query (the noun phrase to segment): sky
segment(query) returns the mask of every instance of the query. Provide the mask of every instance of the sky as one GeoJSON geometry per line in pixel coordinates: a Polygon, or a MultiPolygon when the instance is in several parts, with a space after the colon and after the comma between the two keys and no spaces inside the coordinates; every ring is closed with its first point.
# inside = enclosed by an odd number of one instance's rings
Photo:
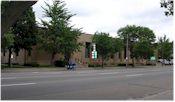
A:
{"type": "MultiPolygon", "coordinates": [[[[173,17],[171,16],[165,16],[164,13],[165,9],[164,8],[160,8],[160,0],[62,0],[66,3],[66,7],[71,13],[76,14],[76,15],[71,18],[71,25],[74,25],[75,28],[81,28],[84,33],[90,34],[94,34],[96,31],[101,32],[105,32],[110,34],[110,36],[116,37],[118,29],[127,25],[132,25],[143,26],[148,27],[153,30],[158,40],[158,37],[162,37],[165,34],[171,41],[174,39],[173,28],[173,17]]],[[[34,6],[33,4],[33,9],[35,13],[36,19],[40,23],[40,19],[49,20],[43,16],[43,11],[42,7],[46,7],[44,2],[46,2],[50,4],[52,4],[52,0],[39,0],[34,6]]]]}

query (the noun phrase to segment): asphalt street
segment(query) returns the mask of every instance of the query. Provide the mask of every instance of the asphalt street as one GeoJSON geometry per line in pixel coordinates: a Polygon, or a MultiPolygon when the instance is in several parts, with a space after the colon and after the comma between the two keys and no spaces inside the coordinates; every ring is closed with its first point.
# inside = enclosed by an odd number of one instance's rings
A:
{"type": "Polygon", "coordinates": [[[1,99],[4,100],[173,100],[173,65],[168,67],[154,68],[142,68],[128,69],[122,68],[124,69],[92,70],[88,70],[66,71],[61,71],[53,72],[47,71],[41,72],[43,71],[23,72],[1,73],[1,99]]]}

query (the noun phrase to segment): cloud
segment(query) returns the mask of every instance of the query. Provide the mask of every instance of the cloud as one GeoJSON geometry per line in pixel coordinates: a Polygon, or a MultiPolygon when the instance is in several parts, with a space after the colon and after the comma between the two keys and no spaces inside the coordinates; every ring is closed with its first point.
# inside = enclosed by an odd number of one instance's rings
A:
{"type": "MultiPolygon", "coordinates": [[[[163,36],[163,34],[166,34],[172,41],[173,35],[173,18],[171,17],[166,17],[164,14],[164,9],[160,8],[160,0],[64,0],[67,5],[66,6],[71,13],[76,14],[75,16],[71,18],[71,24],[74,25],[79,28],[83,28],[84,32],[92,34],[98,31],[110,33],[111,36],[115,36],[118,34],[116,33],[118,29],[125,26],[129,24],[131,25],[135,24],[136,25],[145,26],[150,28],[155,32],[156,36],[163,36]]],[[[37,6],[39,5],[43,5],[43,1],[39,0],[37,5],[34,8],[35,12],[36,10],[37,17],[41,17],[41,9],[37,6]]],[[[51,2],[51,0],[47,0],[46,2],[51,2]]]]}

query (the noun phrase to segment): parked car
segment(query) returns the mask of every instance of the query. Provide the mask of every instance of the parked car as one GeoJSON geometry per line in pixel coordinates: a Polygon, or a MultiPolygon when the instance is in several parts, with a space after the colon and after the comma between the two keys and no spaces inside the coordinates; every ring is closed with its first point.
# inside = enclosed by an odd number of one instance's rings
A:
{"type": "Polygon", "coordinates": [[[160,59],[157,61],[165,65],[173,65],[173,59],[168,60],[166,59],[160,59]]]}
{"type": "Polygon", "coordinates": [[[173,65],[173,59],[170,60],[170,65],[173,65]]]}

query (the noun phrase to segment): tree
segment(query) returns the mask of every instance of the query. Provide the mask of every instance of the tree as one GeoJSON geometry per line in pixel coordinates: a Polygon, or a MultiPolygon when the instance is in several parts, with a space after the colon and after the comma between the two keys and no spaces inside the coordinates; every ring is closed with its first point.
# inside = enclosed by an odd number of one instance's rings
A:
{"type": "Polygon", "coordinates": [[[11,67],[11,56],[13,48],[14,42],[14,35],[13,35],[11,30],[9,30],[3,37],[2,39],[1,37],[2,41],[1,39],[2,42],[1,49],[3,53],[4,57],[6,52],[8,50],[9,51],[8,62],[8,67],[11,67]]]}
{"type": "Polygon", "coordinates": [[[112,42],[113,40],[112,44],[113,50],[113,54],[116,54],[114,53],[119,52],[123,50],[124,44],[122,40],[123,39],[117,38],[112,38],[112,42]]]}
{"type": "Polygon", "coordinates": [[[47,8],[43,8],[45,13],[45,15],[43,15],[51,20],[47,21],[41,20],[42,22],[43,27],[44,25],[45,33],[43,34],[41,34],[41,47],[46,51],[52,54],[50,63],[53,64],[54,62],[54,58],[55,54],[59,53],[63,53],[65,57],[65,59],[67,62],[70,58],[71,54],[79,48],[79,44],[77,43],[77,39],[80,34],[81,34],[79,29],[76,29],[71,26],[70,27],[69,21],[70,23],[70,18],[74,15],[69,12],[68,11],[65,7],[66,4],[63,2],[59,0],[53,2],[53,5],[50,5],[46,3],[47,8]]]}
{"type": "Polygon", "coordinates": [[[164,37],[160,37],[158,43],[158,52],[159,58],[163,59],[167,59],[168,60],[172,58],[173,52],[173,42],[170,42],[168,38],[167,38],[165,34],[164,37]]]}
{"type": "MultiPolygon", "coordinates": [[[[29,9],[24,12],[22,17],[18,20],[17,21],[13,26],[13,29],[12,30],[15,36],[14,38],[15,42],[14,43],[14,50],[17,56],[18,56],[18,54],[21,48],[22,49],[23,49],[28,52],[28,55],[31,55],[32,46],[37,44],[37,39],[36,37],[37,31],[35,17],[34,13],[31,6],[29,9]]],[[[24,61],[26,64],[26,55],[24,61]]]]}
{"type": "MultiPolygon", "coordinates": [[[[128,26],[119,29],[117,33],[118,33],[119,37],[123,40],[124,44],[124,48],[126,48],[127,45],[126,43],[128,38],[128,47],[130,48],[128,48],[130,51],[130,56],[133,60],[133,66],[134,64],[134,57],[135,57],[134,53],[133,48],[135,44],[138,40],[138,27],[134,25],[126,25],[128,26]]],[[[128,52],[126,50],[128,49],[126,49],[125,52],[128,52]]]]}
{"type": "MultiPolygon", "coordinates": [[[[141,50],[143,49],[140,49],[143,43],[144,45],[144,46],[148,48],[150,47],[149,45],[153,43],[155,40],[155,36],[154,32],[150,29],[146,27],[131,25],[126,25],[128,26],[119,29],[118,32],[120,38],[123,39],[125,46],[124,45],[125,49],[127,45],[126,46],[127,37],[128,35],[128,42],[129,42],[128,44],[130,52],[130,57],[132,58],[133,64],[134,66],[134,58],[137,57],[138,59],[139,55],[141,57],[143,57],[143,54],[145,53],[149,54],[147,53],[152,51],[146,51],[145,49],[145,52],[143,52],[141,50]],[[136,51],[140,51],[142,52],[139,52],[139,53],[136,51]],[[144,43],[145,42],[147,43],[144,43]]],[[[146,55],[147,57],[149,56],[147,55],[146,55]]]]}
{"type": "Polygon", "coordinates": [[[152,56],[154,55],[154,49],[152,45],[147,41],[141,41],[137,43],[136,43],[134,47],[135,56],[138,60],[138,58],[143,59],[148,59],[152,56]]]}
{"type": "Polygon", "coordinates": [[[164,12],[166,16],[173,16],[174,11],[173,10],[173,0],[167,0],[169,1],[161,0],[161,4],[160,2],[161,6],[161,7],[166,9],[166,11],[164,12]]]}
{"type": "Polygon", "coordinates": [[[22,17],[22,13],[25,11],[31,6],[37,2],[38,1],[19,1],[9,0],[11,1],[7,0],[9,1],[5,0],[1,0],[0,2],[1,6],[1,22],[2,20],[1,25],[1,35],[3,38],[4,34],[5,33],[6,33],[13,24],[21,17],[22,17]]]}
{"type": "Polygon", "coordinates": [[[63,33],[62,33],[60,37],[62,40],[60,42],[60,51],[64,56],[64,60],[67,64],[69,60],[70,60],[71,56],[74,52],[79,51],[80,47],[81,45],[82,47],[82,44],[77,42],[78,37],[82,34],[81,33],[80,29],[70,28],[72,27],[68,27],[64,29],[68,29],[63,33]]]}
{"type": "Polygon", "coordinates": [[[144,59],[148,59],[152,56],[154,55],[154,50],[155,50],[153,46],[153,44],[155,41],[155,36],[154,32],[150,29],[146,27],[140,27],[139,25],[138,30],[138,40],[133,49],[133,51],[135,55],[136,58],[140,58],[139,57],[144,59]]]}
{"type": "Polygon", "coordinates": [[[102,69],[104,65],[104,60],[108,58],[110,54],[114,51],[113,48],[112,39],[113,38],[109,37],[109,34],[102,32],[101,33],[97,32],[96,32],[93,37],[93,41],[96,45],[96,48],[99,56],[101,56],[102,60],[102,69]]]}

